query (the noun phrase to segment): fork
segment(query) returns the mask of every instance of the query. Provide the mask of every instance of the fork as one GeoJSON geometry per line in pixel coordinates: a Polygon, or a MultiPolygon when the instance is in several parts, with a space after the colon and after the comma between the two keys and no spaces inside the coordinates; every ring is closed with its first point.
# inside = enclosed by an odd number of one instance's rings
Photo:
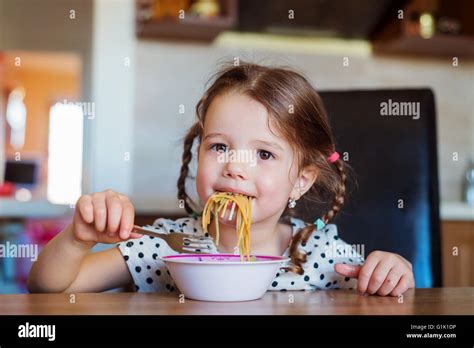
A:
{"type": "Polygon", "coordinates": [[[203,236],[197,236],[192,234],[186,233],[171,232],[167,233],[162,233],[154,231],[155,228],[152,226],[145,226],[141,227],[134,224],[133,232],[149,236],[159,238],[165,241],[170,247],[172,249],[180,253],[202,254],[203,253],[212,253],[212,247],[213,243],[212,238],[203,236]]]}

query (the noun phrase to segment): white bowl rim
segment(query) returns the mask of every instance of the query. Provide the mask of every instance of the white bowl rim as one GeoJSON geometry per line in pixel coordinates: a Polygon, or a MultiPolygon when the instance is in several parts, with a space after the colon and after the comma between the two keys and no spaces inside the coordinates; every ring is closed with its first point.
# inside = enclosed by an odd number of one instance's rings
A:
{"type": "Polygon", "coordinates": [[[240,255],[232,254],[177,254],[175,255],[169,255],[161,257],[157,257],[161,260],[165,262],[178,263],[195,264],[216,265],[248,265],[252,264],[255,265],[280,263],[289,261],[291,259],[288,257],[281,256],[259,255],[250,255],[253,256],[263,258],[267,258],[270,260],[260,261],[252,261],[248,262],[236,261],[202,261],[186,260],[185,257],[240,257],[240,255]]]}

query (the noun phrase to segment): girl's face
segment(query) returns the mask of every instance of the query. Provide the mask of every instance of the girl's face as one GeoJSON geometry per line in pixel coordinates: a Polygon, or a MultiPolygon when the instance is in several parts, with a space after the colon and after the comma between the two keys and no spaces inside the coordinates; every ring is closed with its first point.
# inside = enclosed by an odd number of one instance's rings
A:
{"type": "MultiPolygon", "coordinates": [[[[209,107],[206,116],[202,141],[199,147],[197,178],[197,192],[202,202],[206,202],[211,195],[217,191],[227,192],[232,191],[245,194],[254,197],[252,201],[252,223],[262,221],[276,214],[280,216],[287,204],[289,197],[299,198],[300,189],[297,178],[297,165],[293,161],[293,153],[289,144],[282,138],[272,134],[267,124],[269,116],[267,109],[260,103],[247,96],[236,93],[229,93],[215,98],[209,107]]],[[[219,222],[230,225],[235,225],[235,214],[232,220],[228,221],[229,211],[219,222]]]]}

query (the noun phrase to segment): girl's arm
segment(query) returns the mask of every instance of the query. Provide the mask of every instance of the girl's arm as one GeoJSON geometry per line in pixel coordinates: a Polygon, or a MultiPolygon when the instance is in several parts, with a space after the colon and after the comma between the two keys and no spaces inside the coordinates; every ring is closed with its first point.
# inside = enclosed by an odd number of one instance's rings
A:
{"type": "Polygon", "coordinates": [[[90,254],[86,256],[74,281],[64,292],[70,293],[75,292],[100,292],[127,286],[131,284],[132,278],[120,251],[116,247],[103,251],[90,254]]]}
{"type": "Polygon", "coordinates": [[[74,239],[72,231],[72,225],[69,225],[44,248],[37,261],[33,265],[28,280],[28,290],[33,293],[40,292],[100,292],[128,285],[132,279],[122,255],[118,249],[114,248],[90,254],[91,245],[82,244],[74,239]]]}
{"type": "Polygon", "coordinates": [[[141,238],[139,234],[131,233],[134,223],[134,210],[133,206],[127,197],[108,190],[103,192],[82,196],[77,202],[73,222],[47,244],[32,267],[28,280],[28,288],[30,292],[97,292],[111,289],[129,284],[132,279],[124,260],[118,248],[114,248],[96,253],[90,253],[91,248],[98,243],[114,244],[130,238],[141,238]]]}

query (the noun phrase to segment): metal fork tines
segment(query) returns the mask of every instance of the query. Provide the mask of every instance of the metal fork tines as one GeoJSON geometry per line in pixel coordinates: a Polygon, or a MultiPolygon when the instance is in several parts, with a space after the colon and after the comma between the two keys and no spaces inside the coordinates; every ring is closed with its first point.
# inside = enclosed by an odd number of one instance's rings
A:
{"type": "Polygon", "coordinates": [[[135,225],[133,231],[137,233],[154,237],[159,238],[163,240],[174,250],[181,253],[211,253],[212,251],[213,242],[210,237],[195,235],[187,233],[172,232],[166,233],[162,232],[158,232],[154,226],[145,226],[141,227],[135,225]]]}

